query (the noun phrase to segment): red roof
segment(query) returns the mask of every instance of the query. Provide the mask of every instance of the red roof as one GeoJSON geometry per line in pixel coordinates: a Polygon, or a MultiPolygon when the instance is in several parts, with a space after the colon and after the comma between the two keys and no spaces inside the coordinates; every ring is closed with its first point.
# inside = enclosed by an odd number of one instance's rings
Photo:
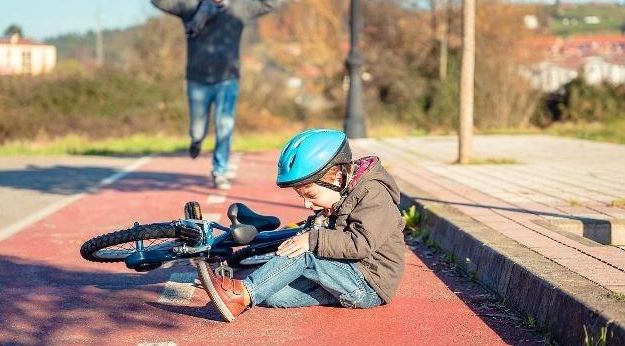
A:
{"type": "MultiPolygon", "coordinates": [[[[12,44],[25,45],[46,45],[44,44],[39,42],[31,39],[21,37],[20,36],[16,42],[12,44]]],[[[11,38],[9,37],[0,37],[0,44],[11,44],[11,38]]]]}
{"type": "Polygon", "coordinates": [[[539,36],[529,39],[525,44],[527,48],[550,53],[550,55],[567,56],[583,56],[604,55],[623,54],[625,51],[625,35],[582,35],[578,36],[572,36],[561,38],[553,36],[539,36]]]}
{"type": "Polygon", "coordinates": [[[612,44],[625,43],[625,35],[585,35],[581,36],[571,36],[564,39],[565,44],[571,44],[573,45],[593,42],[601,44],[612,43],[612,44]]]}

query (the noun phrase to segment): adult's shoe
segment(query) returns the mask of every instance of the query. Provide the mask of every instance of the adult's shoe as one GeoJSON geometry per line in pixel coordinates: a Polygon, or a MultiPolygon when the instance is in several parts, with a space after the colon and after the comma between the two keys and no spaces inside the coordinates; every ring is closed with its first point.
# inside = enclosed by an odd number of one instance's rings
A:
{"type": "Polygon", "coordinates": [[[213,179],[214,187],[221,190],[227,190],[231,188],[231,185],[229,179],[224,175],[214,175],[213,173],[213,179]]]}
{"type": "Polygon", "coordinates": [[[192,159],[194,159],[198,157],[201,151],[201,142],[192,142],[190,145],[189,150],[189,154],[192,159]]]}

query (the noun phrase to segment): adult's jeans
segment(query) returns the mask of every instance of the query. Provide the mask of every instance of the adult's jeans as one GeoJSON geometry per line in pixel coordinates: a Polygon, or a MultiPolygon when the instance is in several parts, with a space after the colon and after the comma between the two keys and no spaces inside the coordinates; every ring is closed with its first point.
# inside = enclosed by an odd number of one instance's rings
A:
{"type": "Polygon", "coordinates": [[[311,252],[307,252],[294,258],[279,256],[275,257],[251,274],[243,282],[250,295],[253,306],[260,304],[272,307],[297,307],[321,305],[330,305],[354,308],[368,308],[380,305],[382,301],[378,295],[366,281],[354,263],[343,260],[331,259],[317,257],[311,252]]]}
{"type": "Polygon", "coordinates": [[[190,129],[189,131],[192,142],[202,142],[208,134],[211,109],[212,107],[214,114],[215,136],[215,147],[213,153],[213,166],[212,173],[215,175],[225,175],[227,171],[230,151],[234,129],[236,108],[239,92],[239,81],[235,79],[210,84],[187,80],[187,93],[189,105],[190,119],[190,129]]]}

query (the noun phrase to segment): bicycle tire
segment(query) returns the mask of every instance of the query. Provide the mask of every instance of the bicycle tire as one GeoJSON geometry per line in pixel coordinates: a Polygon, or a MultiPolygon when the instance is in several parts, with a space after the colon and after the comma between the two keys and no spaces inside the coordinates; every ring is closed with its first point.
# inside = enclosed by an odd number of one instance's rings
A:
{"type": "Polygon", "coordinates": [[[185,204],[184,209],[185,219],[189,219],[202,220],[202,214],[201,210],[200,205],[197,201],[190,201],[185,204]]]}
{"type": "MultiPolygon", "coordinates": [[[[158,223],[141,225],[137,225],[132,228],[118,231],[98,236],[87,241],[81,246],[80,253],[83,258],[89,261],[106,263],[117,262],[121,262],[136,249],[121,248],[118,250],[110,249],[110,254],[105,255],[99,251],[112,247],[118,246],[140,240],[147,240],[164,239],[169,238],[176,241],[179,236],[177,229],[171,222],[166,223],[158,223]]],[[[198,241],[201,236],[198,232],[198,241]]],[[[166,248],[167,244],[161,247],[166,248]]]]}
{"type": "Polygon", "coordinates": [[[253,266],[265,263],[275,256],[275,252],[280,244],[285,240],[284,239],[269,243],[253,245],[245,247],[233,253],[227,260],[228,265],[234,267],[242,267],[253,266]]]}

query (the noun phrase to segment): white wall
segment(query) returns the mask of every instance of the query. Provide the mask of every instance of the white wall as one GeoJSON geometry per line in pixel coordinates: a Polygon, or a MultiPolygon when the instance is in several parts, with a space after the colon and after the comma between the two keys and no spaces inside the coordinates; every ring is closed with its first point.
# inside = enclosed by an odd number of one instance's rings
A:
{"type": "Polygon", "coordinates": [[[30,45],[2,43],[0,46],[0,75],[29,73],[33,75],[50,72],[56,66],[56,47],[47,45],[30,45]],[[24,66],[23,61],[24,52],[30,52],[31,58],[30,67],[30,71],[24,66]]]}

